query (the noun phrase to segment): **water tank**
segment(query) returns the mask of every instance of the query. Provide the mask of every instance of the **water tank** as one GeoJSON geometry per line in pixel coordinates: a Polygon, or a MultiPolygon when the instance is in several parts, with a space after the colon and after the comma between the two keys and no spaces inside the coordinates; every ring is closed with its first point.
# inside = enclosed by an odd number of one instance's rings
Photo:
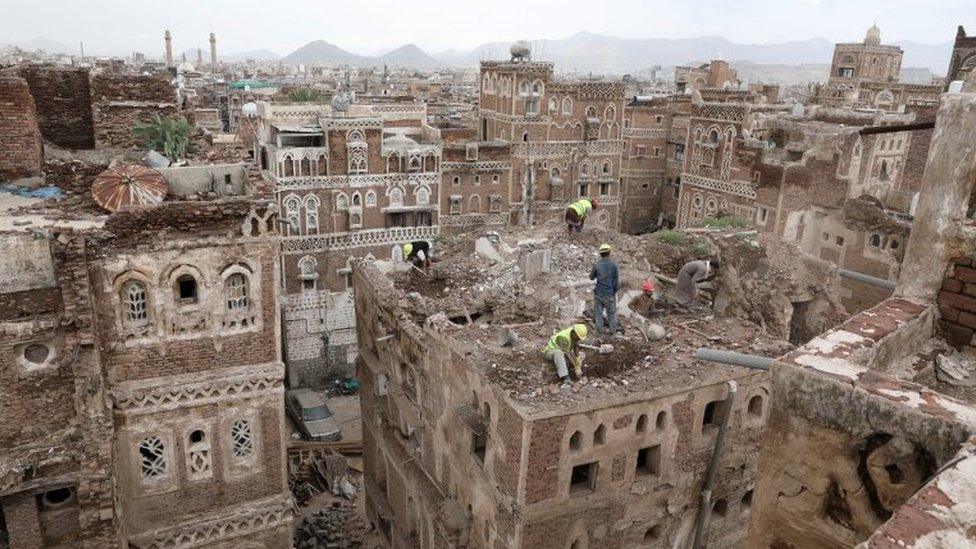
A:
{"type": "Polygon", "coordinates": [[[510,48],[511,57],[513,61],[528,61],[531,57],[531,49],[529,43],[523,39],[512,44],[510,48]]]}

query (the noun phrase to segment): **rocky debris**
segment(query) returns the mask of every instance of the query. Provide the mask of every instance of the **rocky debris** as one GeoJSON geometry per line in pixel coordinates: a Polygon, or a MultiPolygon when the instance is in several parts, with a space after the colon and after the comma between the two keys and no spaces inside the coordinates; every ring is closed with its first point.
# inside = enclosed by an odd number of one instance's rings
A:
{"type": "Polygon", "coordinates": [[[976,358],[971,356],[959,353],[955,353],[950,355],[944,354],[940,354],[936,356],[935,366],[936,376],[939,381],[953,385],[971,387],[976,386],[976,358]]]}
{"type": "Polygon", "coordinates": [[[357,528],[350,528],[350,523],[357,513],[355,508],[351,504],[334,501],[329,507],[318,510],[298,522],[294,531],[294,547],[298,549],[310,549],[331,548],[342,549],[362,546],[362,538],[365,533],[365,527],[361,525],[357,528]]]}

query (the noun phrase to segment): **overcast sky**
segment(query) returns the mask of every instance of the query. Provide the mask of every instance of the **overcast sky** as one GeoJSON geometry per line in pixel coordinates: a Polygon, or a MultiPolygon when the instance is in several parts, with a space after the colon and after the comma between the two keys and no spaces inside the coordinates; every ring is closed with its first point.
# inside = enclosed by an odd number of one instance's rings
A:
{"type": "Polygon", "coordinates": [[[451,48],[470,49],[483,42],[520,39],[561,38],[583,30],[629,38],[682,38],[718,35],[741,43],[766,43],[822,37],[832,41],[859,41],[870,24],[876,20],[885,41],[907,40],[926,43],[951,42],[958,24],[969,25],[976,34],[976,0],[459,0],[0,0],[0,43],[14,43],[41,37],[76,47],[82,39],[89,53],[117,53],[141,51],[153,57],[162,55],[164,28],[172,30],[175,52],[206,46],[209,32],[217,33],[219,51],[232,53],[266,48],[283,55],[312,40],[323,39],[356,53],[377,54],[412,41],[430,53],[451,48]]]}

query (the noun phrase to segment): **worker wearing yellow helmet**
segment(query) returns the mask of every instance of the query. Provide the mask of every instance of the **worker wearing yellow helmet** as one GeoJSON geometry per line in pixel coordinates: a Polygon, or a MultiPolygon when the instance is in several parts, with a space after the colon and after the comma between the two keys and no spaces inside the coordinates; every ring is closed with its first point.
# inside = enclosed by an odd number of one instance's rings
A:
{"type": "Polygon", "coordinates": [[[403,245],[402,248],[404,261],[412,262],[416,266],[421,266],[425,269],[429,268],[431,264],[430,250],[431,246],[429,242],[425,241],[415,241],[403,245]]]}
{"type": "Polygon", "coordinates": [[[578,380],[582,375],[582,355],[579,351],[579,343],[587,338],[587,328],[585,324],[578,323],[557,332],[551,337],[547,344],[542,350],[543,354],[555,365],[557,376],[564,381],[569,375],[567,364],[567,357],[571,360],[574,368],[573,373],[578,380]]]}

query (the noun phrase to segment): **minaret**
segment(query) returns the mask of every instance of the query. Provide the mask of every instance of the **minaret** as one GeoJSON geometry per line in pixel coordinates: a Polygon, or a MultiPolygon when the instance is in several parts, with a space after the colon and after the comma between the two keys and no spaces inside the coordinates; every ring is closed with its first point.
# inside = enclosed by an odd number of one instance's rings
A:
{"type": "Polygon", "coordinates": [[[165,46],[165,64],[167,68],[173,68],[172,45],[172,39],[170,31],[167,29],[164,34],[165,46]]]}
{"type": "Polygon", "coordinates": [[[202,69],[203,64],[202,55],[202,48],[198,48],[197,54],[197,66],[198,70],[202,69]]]}
{"type": "Polygon", "coordinates": [[[211,32],[209,37],[210,43],[211,70],[215,75],[217,64],[217,59],[216,40],[215,33],[211,32]]]}

